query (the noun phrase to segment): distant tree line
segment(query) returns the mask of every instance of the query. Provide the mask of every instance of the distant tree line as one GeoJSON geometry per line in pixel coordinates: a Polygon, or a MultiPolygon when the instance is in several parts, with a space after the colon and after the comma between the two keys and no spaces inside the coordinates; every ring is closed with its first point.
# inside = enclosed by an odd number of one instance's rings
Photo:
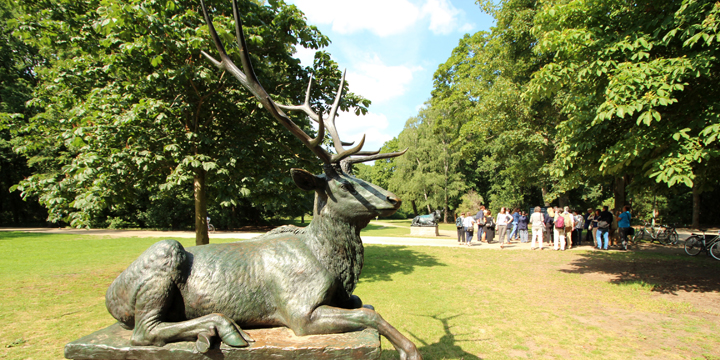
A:
{"type": "Polygon", "coordinates": [[[380,161],[373,167],[362,168],[360,176],[385,183],[405,200],[403,211],[414,214],[439,207],[449,214],[461,207],[462,196],[473,190],[475,202],[478,196],[495,212],[502,206],[526,208],[537,205],[570,205],[578,208],[632,205],[639,216],[647,219],[655,207],[667,223],[717,223],[718,177],[720,170],[718,137],[720,133],[720,56],[720,2],[697,0],[570,1],[482,0],[477,5],[495,17],[496,24],[491,31],[465,35],[446,62],[435,71],[432,97],[418,115],[408,121],[402,133],[385,147],[412,149],[403,157],[380,161]]]}

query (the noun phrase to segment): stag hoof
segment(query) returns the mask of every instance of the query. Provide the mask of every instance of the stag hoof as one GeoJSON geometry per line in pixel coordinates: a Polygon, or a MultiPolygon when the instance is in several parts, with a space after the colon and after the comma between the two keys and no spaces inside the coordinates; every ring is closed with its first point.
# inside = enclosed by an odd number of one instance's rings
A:
{"type": "Polygon", "coordinates": [[[369,304],[363,304],[362,307],[367,309],[374,310],[375,310],[374,306],[373,306],[369,304]]]}
{"type": "Polygon", "coordinates": [[[248,346],[248,342],[252,342],[256,341],[245,332],[233,321],[229,320],[228,322],[219,327],[217,332],[222,341],[229,346],[236,347],[244,347],[248,346]]]}
{"type": "Polygon", "coordinates": [[[204,354],[205,353],[209,350],[212,344],[212,339],[213,335],[207,332],[204,332],[199,334],[195,344],[197,351],[204,354]]]}

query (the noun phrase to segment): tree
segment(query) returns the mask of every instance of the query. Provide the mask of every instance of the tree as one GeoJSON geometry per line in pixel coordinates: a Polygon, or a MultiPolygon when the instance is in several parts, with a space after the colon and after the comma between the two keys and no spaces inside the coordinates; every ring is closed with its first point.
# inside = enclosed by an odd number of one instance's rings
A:
{"type": "MultiPolygon", "coordinates": [[[[208,243],[206,221],[208,202],[217,208],[245,209],[248,218],[282,214],[300,215],[307,196],[295,188],[286,174],[291,167],[303,167],[314,172],[320,170],[312,154],[288,132],[275,124],[257,106],[251,95],[201,57],[200,51],[213,48],[197,2],[130,0],[109,3],[95,0],[77,1],[58,0],[44,3],[22,2],[27,14],[19,19],[18,33],[41,48],[42,53],[53,59],[49,66],[36,70],[41,80],[33,104],[44,109],[25,127],[16,149],[34,162],[44,164],[40,171],[20,183],[19,187],[26,196],[37,195],[50,212],[50,221],[68,221],[72,226],[88,226],[99,218],[114,216],[118,211],[133,212],[129,205],[142,203],[161,204],[189,191],[194,194],[196,244],[208,243]]],[[[326,52],[317,52],[313,68],[303,68],[292,55],[295,46],[318,49],[328,44],[328,39],[314,27],[306,24],[304,16],[295,6],[276,0],[263,7],[254,1],[242,1],[240,5],[250,53],[258,76],[279,103],[301,103],[311,72],[315,79],[311,104],[322,107],[339,84],[340,71],[326,52]]],[[[234,43],[234,20],[222,14],[231,14],[230,1],[217,1],[210,7],[218,32],[226,43],[234,43]]],[[[350,93],[345,96],[341,108],[365,112],[370,102],[350,93]]],[[[308,119],[299,118],[296,122],[311,133],[308,119]]],[[[230,56],[234,56],[238,50],[229,47],[230,56]]]]}
{"type": "Polygon", "coordinates": [[[18,192],[7,191],[15,184],[31,174],[24,158],[15,154],[12,148],[12,140],[17,128],[21,126],[25,120],[33,115],[34,109],[26,107],[25,103],[30,100],[36,83],[35,75],[32,69],[43,62],[35,49],[18,38],[12,35],[12,23],[17,14],[13,1],[4,0],[0,2],[0,179],[0,224],[18,224],[30,222],[42,222],[43,209],[35,202],[31,201],[23,202],[18,192]]]}
{"type": "MultiPolygon", "coordinates": [[[[552,54],[553,60],[535,73],[527,94],[529,99],[555,99],[566,119],[558,127],[558,151],[552,166],[554,174],[560,174],[572,168],[595,169],[602,175],[614,176],[619,184],[616,199],[624,193],[624,186],[631,179],[651,178],[670,187],[680,183],[693,188],[697,203],[705,181],[710,180],[702,175],[706,167],[717,161],[718,153],[717,139],[719,129],[716,80],[719,66],[717,41],[719,4],[713,1],[695,0],[655,1],[550,1],[544,3],[533,30],[538,38],[537,54],[552,54]]],[[[699,215],[694,217],[694,225],[699,225],[699,215]]],[[[696,216],[700,207],[696,202],[694,209],[696,216]]]]}
{"type": "Polygon", "coordinates": [[[409,148],[406,154],[395,159],[395,171],[389,182],[389,188],[402,197],[409,198],[413,208],[413,212],[417,215],[417,203],[427,207],[428,213],[432,212],[432,207],[443,207],[445,214],[443,222],[447,222],[447,215],[459,202],[459,196],[466,187],[461,173],[456,170],[460,160],[460,153],[453,150],[454,134],[445,131],[441,128],[436,129],[434,125],[443,115],[441,111],[430,107],[421,110],[419,116],[408,120],[404,129],[398,137],[397,144],[400,149],[409,148]]]}
{"type": "Polygon", "coordinates": [[[537,10],[535,1],[515,0],[503,2],[498,8],[490,2],[482,2],[481,6],[496,18],[496,25],[491,32],[478,32],[463,38],[445,63],[440,65],[435,74],[432,105],[446,110],[449,115],[436,125],[451,131],[457,129],[456,144],[462,153],[463,163],[460,167],[475,189],[490,201],[490,207],[495,211],[503,206],[524,206],[543,201],[547,203],[564,192],[557,179],[545,172],[547,160],[554,157],[554,140],[557,117],[554,104],[550,101],[530,103],[522,98],[533,72],[547,62],[547,56],[532,53],[537,40],[531,31],[537,10]],[[551,187],[555,194],[550,194],[551,187]]]}

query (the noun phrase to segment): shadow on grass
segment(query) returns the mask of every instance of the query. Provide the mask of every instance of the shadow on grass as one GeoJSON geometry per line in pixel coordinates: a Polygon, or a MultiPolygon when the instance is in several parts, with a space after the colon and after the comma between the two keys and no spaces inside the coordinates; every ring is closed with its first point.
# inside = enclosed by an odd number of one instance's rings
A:
{"type": "Polygon", "coordinates": [[[707,258],[703,255],[696,257],[685,256],[681,257],[635,252],[612,253],[600,252],[589,252],[580,255],[580,258],[569,263],[569,268],[561,269],[562,272],[577,274],[601,274],[608,275],[608,282],[619,285],[635,285],[651,287],[652,291],[667,294],[675,294],[679,291],[696,292],[715,292],[720,291],[720,262],[707,258]]]}
{"type": "Polygon", "coordinates": [[[466,339],[460,340],[456,338],[460,336],[469,335],[469,333],[457,334],[453,333],[449,321],[455,318],[463,316],[463,314],[456,315],[442,318],[437,315],[419,315],[441,322],[443,326],[444,334],[437,342],[430,344],[421,339],[411,332],[407,331],[410,336],[416,340],[416,346],[421,345],[418,349],[425,359],[453,359],[476,360],[480,360],[481,358],[465,351],[457,343],[483,341],[487,339],[466,339]]]}
{"type": "Polygon", "coordinates": [[[371,246],[365,248],[365,261],[361,277],[361,281],[365,282],[386,281],[392,281],[392,274],[399,274],[407,275],[413,272],[416,267],[424,267],[447,266],[439,262],[436,257],[420,252],[416,251],[409,247],[405,246],[371,246]]]}
{"type": "Polygon", "coordinates": [[[34,232],[30,231],[31,232],[9,231],[0,231],[0,241],[7,240],[30,239],[28,238],[36,239],[43,236],[49,235],[53,235],[57,236],[57,234],[52,234],[40,232],[38,231],[34,232]]]}

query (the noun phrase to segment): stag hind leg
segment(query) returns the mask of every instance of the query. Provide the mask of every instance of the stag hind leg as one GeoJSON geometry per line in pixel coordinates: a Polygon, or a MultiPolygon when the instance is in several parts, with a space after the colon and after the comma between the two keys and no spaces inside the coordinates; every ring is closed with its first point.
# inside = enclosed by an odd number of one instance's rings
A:
{"type": "Polygon", "coordinates": [[[196,341],[196,348],[202,352],[208,351],[212,339],[219,336],[227,345],[239,347],[248,345],[246,341],[254,341],[231,320],[222,314],[212,314],[190,320],[175,322],[168,322],[168,314],[174,306],[182,303],[181,295],[177,285],[184,282],[190,270],[191,255],[187,253],[179,242],[172,240],[165,240],[152,245],[112,283],[106,295],[106,304],[110,313],[127,328],[133,329],[131,343],[136,346],[150,345],[161,346],[168,342],[181,341],[196,341]]]}
{"type": "Polygon", "coordinates": [[[345,309],[325,305],[317,307],[306,319],[290,326],[297,335],[308,335],[319,334],[340,333],[360,330],[368,327],[377,329],[379,333],[387,338],[393,345],[399,353],[401,360],[422,360],[422,357],[413,343],[386,321],[375,311],[364,307],[356,309],[345,309]]]}

